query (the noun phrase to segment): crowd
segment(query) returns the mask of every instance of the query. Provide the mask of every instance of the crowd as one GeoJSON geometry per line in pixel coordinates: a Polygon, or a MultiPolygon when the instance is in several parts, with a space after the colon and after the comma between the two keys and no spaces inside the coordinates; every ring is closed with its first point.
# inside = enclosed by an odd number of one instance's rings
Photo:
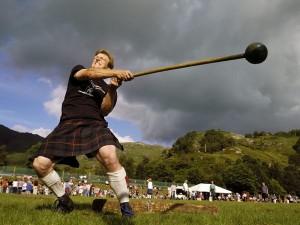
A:
{"type": "Polygon", "coordinates": [[[187,181],[185,181],[182,186],[177,186],[173,183],[168,189],[169,195],[171,199],[197,200],[201,201],[202,200],[207,200],[212,201],[216,200],[221,201],[226,201],[249,202],[261,202],[284,203],[300,203],[300,200],[298,196],[289,194],[281,195],[269,194],[268,187],[264,182],[262,183],[261,192],[256,194],[252,195],[248,192],[236,193],[216,193],[216,186],[212,180],[208,190],[204,192],[195,191],[191,191],[188,187],[187,181]]]}
{"type": "MultiPolygon", "coordinates": [[[[15,194],[24,194],[43,195],[47,195],[52,194],[50,190],[45,186],[41,183],[37,177],[29,176],[23,176],[9,177],[11,176],[1,177],[0,175],[0,193],[15,194]]],[[[110,187],[108,181],[105,182],[105,184],[97,184],[89,183],[87,179],[75,179],[71,178],[66,181],[63,181],[64,187],[67,194],[73,196],[81,196],[103,198],[112,198],[116,197],[115,194],[110,187]]],[[[135,184],[133,185],[129,184],[128,186],[130,193],[130,197],[139,199],[144,198],[167,198],[167,196],[162,193],[161,189],[157,187],[153,187],[151,195],[145,190],[144,185],[139,185],[135,184]]]]}
{"type": "MultiPolygon", "coordinates": [[[[253,202],[291,203],[300,202],[299,198],[297,196],[293,196],[289,194],[282,196],[277,196],[274,194],[269,194],[266,186],[263,182],[261,194],[251,195],[248,192],[238,193],[221,194],[215,193],[215,186],[212,181],[209,192],[191,192],[186,181],[180,186],[173,184],[165,190],[154,185],[151,178],[148,178],[145,185],[140,185],[128,182],[128,186],[130,195],[130,198],[139,199],[169,199],[202,200],[207,200],[212,201],[216,200],[221,201],[253,202]]],[[[41,195],[48,195],[52,194],[50,190],[38,180],[38,178],[30,176],[4,177],[0,176],[0,193],[26,194],[41,195]]],[[[88,182],[87,179],[75,179],[71,178],[64,182],[63,183],[67,194],[74,196],[82,196],[100,198],[114,198],[116,197],[114,193],[107,182],[101,185],[96,185],[88,182]]]]}
{"type": "Polygon", "coordinates": [[[295,196],[290,195],[292,194],[287,194],[282,196],[278,196],[274,194],[270,195],[269,195],[265,198],[262,197],[262,194],[258,193],[259,194],[251,195],[251,194],[247,192],[243,192],[242,194],[238,193],[222,194],[216,194],[214,198],[213,198],[209,192],[202,193],[200,192],[192,192],[187,198],[187,199],[198,200],[207,200],[211,201],[215,200],[222,201],[227,201],[248,202],[262,202],[283,203],[300,203],[299,197],[295,196]]]}

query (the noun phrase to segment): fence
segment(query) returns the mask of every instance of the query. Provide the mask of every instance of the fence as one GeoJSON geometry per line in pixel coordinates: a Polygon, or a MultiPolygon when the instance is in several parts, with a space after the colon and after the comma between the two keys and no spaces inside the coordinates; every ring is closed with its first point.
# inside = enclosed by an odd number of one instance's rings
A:
{"type": "MultiPolygon", "coordinates": [[[[63,180],[67,180],[71,177],[73,177],[77,179],[86,179],[89,181],[88,182],[97,184],[100,183],[104,183],[108,180],[106,176],[103,176],[90,174],[84,175],[86,174],[74,174],[67,172],[63,171],[58,172],[63,180]]],[[[32,176],[36,176],[36,174],[34,170],[29,168],[25,168],[8,166],[0,166],[0,175],[3,176],[25,176],[23,175],[32,176]]],[[[129,183],[138,185],[142,186],[146,186],[147,184],[148,183],[144,180],[138,179],[129,179],[129,183]]],[[[158,187],[167,187],[171,186],[171,183],[166,182],[154,181],[153,180],[153,184],[158,187]]]]}

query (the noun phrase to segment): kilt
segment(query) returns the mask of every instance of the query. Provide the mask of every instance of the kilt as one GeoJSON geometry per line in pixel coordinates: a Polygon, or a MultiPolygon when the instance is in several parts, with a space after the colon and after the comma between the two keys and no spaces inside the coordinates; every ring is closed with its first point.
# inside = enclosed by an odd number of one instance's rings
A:
{"type": "Polygon", "coordinates": [[[35,157],[39,156],[43,156],[49,158],[54,162],[58,164],[65,164],[69,165],[73,167],[79,167],[79,163],[76,158],[76,156],[85,154],[88,157],[94,157],[100,148],[106,145],[114,145],[123,151],[123,147],[118,140],[106,125],[108,124],[104,121],[95,120],[91,119],[73,119],[71,120],[61,121],[58,125],[46,138],[42,143],[38,151],[31,157],[30,156],[30,161],[33,161],[35,157]]]}

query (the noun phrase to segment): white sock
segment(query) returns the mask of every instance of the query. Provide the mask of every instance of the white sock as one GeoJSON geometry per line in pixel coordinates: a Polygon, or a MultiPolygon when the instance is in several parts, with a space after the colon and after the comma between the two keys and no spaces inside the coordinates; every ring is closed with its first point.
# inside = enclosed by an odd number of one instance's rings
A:
{"type": "Polygon", "coordinates": [[[117,199],[118,197],[120,203],[129,202],[129,191],[127,187],[126,178],[125,180],[126,174],[126,172],[124,168],[123,167],[119,170],[114,172],[107,172],[108,177],[110,184],[111,187],[117,196],[117,199]]]}
{"type": "Polygon", "coordinates": [[[59,176],[55,170],[52,170],[49,174],[42,178],[40,178],[40,179],[57,197],[60,197],[64,195],[65,194],[64,185],[63,185],[59,176]]]}

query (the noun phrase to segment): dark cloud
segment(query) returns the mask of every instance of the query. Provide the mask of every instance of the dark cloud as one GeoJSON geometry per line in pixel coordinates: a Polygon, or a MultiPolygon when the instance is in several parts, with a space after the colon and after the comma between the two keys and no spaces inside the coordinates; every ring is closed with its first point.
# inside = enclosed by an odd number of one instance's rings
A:
{"type": "Polygon", "coordinates": [[[169,142],[189,130],[203,130],[213,128],[219,128],[243,133],[258,130],[277,131],[300,127],[299,75],[300,69],[300,33],[299,18],[300,2],[296,0],[276,0],[271,2],[255,0],[238,1],[230,0],[225,1],[189,0],[144,1],[136,0],[89,0],[85,1],[73,0],[10,1],[6,0],[1,4],[0,23],[0,54],[6,57],[5,64],[14,68],[48,74],[55,77],[64,77],[72,65],[79,63],[90,64],[90,57],[95,49],[102,47],[109,49],[116,55],[117,67],[139,71],[147,68],[166,65],[199,58],[241,53],[250,42],[257,41],[265,42],[269,49],[269,56],[266,62],[260,65],[252,65],[244,60],[233,61],[167,72],[137,79],[124,85],[120,91],[122,99],[113,116],[132,121],[140,127],[146,140],[169,142]]]}

